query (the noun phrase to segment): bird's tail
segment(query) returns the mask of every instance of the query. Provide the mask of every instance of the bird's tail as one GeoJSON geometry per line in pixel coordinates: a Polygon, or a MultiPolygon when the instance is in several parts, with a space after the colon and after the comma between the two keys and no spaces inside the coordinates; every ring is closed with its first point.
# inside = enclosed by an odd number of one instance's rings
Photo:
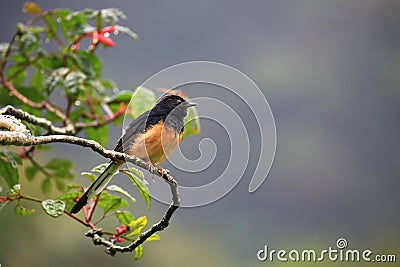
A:
{"type": "Polygon", "coordinates": [[[113,177],[121,164],[122,163],[118,161],[114,161],[109,164],[109,165],[99,177],[95,180],[78,201],[73,207],[71,210],[71,213],[74,214],[78,212],[87,204],[89,199],[90,199],[104,189],[104,188],[109,182],[113,177]]]}

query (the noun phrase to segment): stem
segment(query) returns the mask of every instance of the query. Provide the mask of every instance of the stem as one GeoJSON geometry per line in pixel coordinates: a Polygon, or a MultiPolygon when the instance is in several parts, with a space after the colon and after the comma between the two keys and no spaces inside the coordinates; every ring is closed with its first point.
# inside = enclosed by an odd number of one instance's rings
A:
{"type": "MultiPolygon", "coordinates": [[[[95,209],[97,205],[100,198],[101,192],[96,196],[96,199],[94,203],[92,208],[91,209],[87,219],[89,223],[90,222],[91,222],[92,217],[95,209]]],[[[93,224],[96,225],[96,224],[97,223],[93,224]]]]}
{"type": "Polygon", "coordinates": [[[12,38],[10,42],[1,65],[0,66],[0,74],[1,80],[4,80],[4,71],[6,64],[8,60],[8,58],[11,52],[11,49],[15,41],[17,36],[18,36],[20,32],[18,31],[16,31],[12,37],[12,38]]]}

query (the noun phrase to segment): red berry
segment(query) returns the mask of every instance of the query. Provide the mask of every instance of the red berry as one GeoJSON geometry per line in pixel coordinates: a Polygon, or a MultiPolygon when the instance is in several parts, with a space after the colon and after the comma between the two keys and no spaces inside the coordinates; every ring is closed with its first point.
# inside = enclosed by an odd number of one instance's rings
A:
{"type": "Polygon", "coordinates": [[[124,238],[123,237],[119,237],[117,240],[117,242],[123,242],[124,240],[124,238]]]}

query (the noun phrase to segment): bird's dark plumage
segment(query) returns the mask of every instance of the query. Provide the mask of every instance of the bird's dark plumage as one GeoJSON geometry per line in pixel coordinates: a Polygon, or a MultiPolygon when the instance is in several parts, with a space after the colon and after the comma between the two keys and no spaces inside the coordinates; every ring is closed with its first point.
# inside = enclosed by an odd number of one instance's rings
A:
{"type": "MultiPolygon", "coordinates": [[[[153,164],[158,164],[164,160],[168,154],[172,152],[175,147],[182,139],[184,127],[184,119],[187,114],[187,108],[191,106],[196,105],[185,101],[182,97],[175,95],[166,95],[161,98],[151,110],[145,112],[132,121],[124,131],[114,150],[120,152],[139,157],[143,160],[153,164]]],[[[74,206],[70,213],[77,213],[83,208],[92,197],[104,188],[114,175],[123,161],[112,161],[105,171],[101,174],[74,206]]]]}

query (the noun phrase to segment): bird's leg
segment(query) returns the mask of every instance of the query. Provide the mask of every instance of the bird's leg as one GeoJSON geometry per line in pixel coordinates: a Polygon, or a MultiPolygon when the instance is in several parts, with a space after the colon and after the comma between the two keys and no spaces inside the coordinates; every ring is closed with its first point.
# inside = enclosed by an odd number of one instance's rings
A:
{"type": "Polygon", "coordinates": [[[167,169],[163,168],[159,166],[155,166],[160,174],[163,176],[165,175],[169,175],[170,173],[171,172],[167,169]]]}

